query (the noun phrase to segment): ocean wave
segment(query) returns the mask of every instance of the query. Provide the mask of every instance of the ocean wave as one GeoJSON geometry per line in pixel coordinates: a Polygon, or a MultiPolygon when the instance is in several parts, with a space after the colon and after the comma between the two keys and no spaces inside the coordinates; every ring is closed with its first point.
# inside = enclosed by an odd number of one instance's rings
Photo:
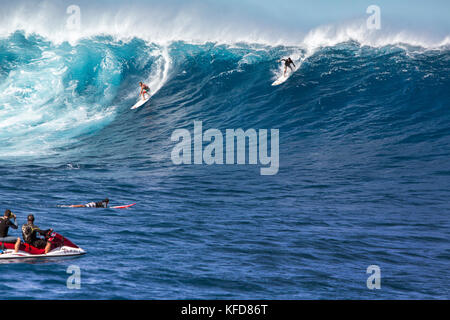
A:
{"type": "MultiPolygon", "coordinates": [[[[21,32],[16,32],[6,39],[0,41],[3,48],[0,57],[2,64],[0,88],[0,144],[5,156],[36,155],[52,153],[58,148],[77,141],[78,137],[94,133],[111,123],[117,113],[117,107],[124,98],[123,81],[133,79],[136,85],[139,79],[147,81],[155,94],[166,81],[170,61],[166,49],[155,46],[148,46],[142,41],[137,40],[131,43],[120,45],[107,38],[101,37],[90,40],[83,40],[73,46],[68,44],[57,45],[38,36],[27,36],[21,32]],[[138,55],[141,60],[129,61],[138,55]]],[[[125,97],[132,94],[136,100],[136,89],[125,93],[125,97]]]]}
{"type": "MultiPolygon", "coordinates": [[[[152,110],[159,110],[166,118],[165,133],[198,119],[206,121],[212,126],[247,127],[256,126],[265,128],[282,127],[292,128],[288,135],[295,135],[296,128],[304,124],[305,118],[314,124],[331,108],[345,108],[349,105],[362,104],[361,109],[372,114],[378,112],[388,114],[397,109],[396,100],[417,99],[416,90],[425,90],[418,96],[430,96],[429,104],[441,109],[447,98],[443,89],[448,83],[448,49],[433,50],[402,43],[374,41],[374,46],[363,44],[359,33],[349,34],[349,28],[336,34],[325,28],[309,34],[301,46],[273,46],[251,43],[222,44],[218,43],[193,44],[185,41],[177,41],[160,45],[137,38],[121,41],[109,36],[97,36],[79,40],[74,45],[67,42],[55,43],[39,35],[28,35],[22,31],[18,31],[1,40],[0,68],[0,144],[3,152],[2,157],[39,155],[57,153],[60,148],[69,148],[98,134],[105,128],[114,126],[118,136],[127,133],[122,140],[133,140],[133,133],[117,120],[137,101],[139,91],[138,81],[149,83],[153,96],[152,110]],[[272,81],[283,73],[283,66],[277,61],[289,55],[299,68],[283,86],[271,87],[272,81]],[[378,106],[369,112],[366,106],[378,106]],[[323,110],[320,117],[316,110],[323,110]]],[[[354,118],[355,124],[365,119],[354,118]]],[[[411,108],[406,102],[402,109],[411,108]]],[[[146,123],[142,130],[148,130],[146,123]]]]}

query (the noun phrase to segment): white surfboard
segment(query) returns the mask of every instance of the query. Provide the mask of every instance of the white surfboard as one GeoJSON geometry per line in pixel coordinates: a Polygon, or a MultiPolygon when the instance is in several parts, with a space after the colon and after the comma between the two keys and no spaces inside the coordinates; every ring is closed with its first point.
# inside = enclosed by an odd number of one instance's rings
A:
{"type": "Polygon", "coordinates": [[[285,82],[289,77],[292,72],[287,72],[286,77],[284,74],[282,75],[272,83],[272,86],[276,86],[281,84],[285,82]]]}
{"type": "Polygon", "coordinates": [[[144,100],[140,99],[133,107],[130,108],[132,109],[136,109],[140,107],[150,100],[151,97],[148,98],[144,100]]]}

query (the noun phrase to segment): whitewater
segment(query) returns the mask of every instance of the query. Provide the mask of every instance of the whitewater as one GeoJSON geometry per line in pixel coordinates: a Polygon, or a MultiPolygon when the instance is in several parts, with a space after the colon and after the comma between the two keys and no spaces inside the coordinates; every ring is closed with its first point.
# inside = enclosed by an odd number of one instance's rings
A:
{"type": "MultiPolygon", "coordinates": [[[[433,38],[402,31],[381,35],[354,23],[338,26],[321,26],[283,40],[266,32],[246,34],[239,30],[232,34],[216,30],[166,28],[160,16],[160,26],[142,35],[126,16],[100,17],[99,28],[87,26],[84,32],[76,35],[48,27],[46,21],[29,19],[27,24],[13,15],[0,29],[0,209],[12,208],[22,224],[27,214],[34,213],[38,226],[55,228],[89,253],[77,260],[1,266],[0,293],[10,298],[103,299],[362,299],[442,299],[448,298],[449,261],[450,131],[450,66],[449,35],[433,38]],[[279,129],[280,170],[273,176],[260,176],[258,166],[174,165],[170,157],[174,144],[170,138],[175,129],[193,129],[194,121],[203,121],[203,128],[279,129]],[[56,208],[58,204],[86,203],[107,197],[116,205],[138,202],[135,207],[123,211],[56,208]],[[383,275],[382,290],[371,291],[366,288],[366,267],[379,264],[383,275]],[[284,71],[278,60],[290,56],[299,67],[284,84],[274,87],[270,85],[284,71]],[[82,289],[73,292],[65,287],[68,266],[76,264],[82,269],[82,289]],[[129,110],[139,96],[139,80],[149,84],[153,94],[149,103],[136,110],[129,110]]],[[[190,12],[177,16],[177,22],[186,20],[190,12]]]]}

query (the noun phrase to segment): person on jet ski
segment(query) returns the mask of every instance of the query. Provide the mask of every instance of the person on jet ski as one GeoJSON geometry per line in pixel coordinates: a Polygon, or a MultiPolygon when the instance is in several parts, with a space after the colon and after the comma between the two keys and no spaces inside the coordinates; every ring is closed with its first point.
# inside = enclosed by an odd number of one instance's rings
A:
{"type": "Polygon", "coordinates": [[[27,224],[22,225],[22,233],[25,244],[26,243],[40,249],[45,248],[44,254],[47,254],[50,250],[51,246],[51,242],[46,240],[45,238],[39,238],[37,235],[38,233],[42,235],[47,236],[53,231],[53,229],[43,230],[39,229],[34,223],[34,215],[30,214],[27,218],[27,224]]]}
{"type": "Polygon", "coordinates": [[[96,202],[92,202],[82,205],[73,205],[70,207],[75,208],[87,207],[92,208],[108,208],[109,200],[108,198],[107,198],[102,201],[96,202]]]}
{"type": "Polygon", "coordinates": [[[8,208],[5,212],[3,217],[0,217],[0,242],[7,243],[15,243],[15,253],[17,253],[21,242],[20,237],[8,236],[9,227],[13,228],[14,229],[18,229],[18,226],[16,220],[16,215],[12,213],[8,208]]]}

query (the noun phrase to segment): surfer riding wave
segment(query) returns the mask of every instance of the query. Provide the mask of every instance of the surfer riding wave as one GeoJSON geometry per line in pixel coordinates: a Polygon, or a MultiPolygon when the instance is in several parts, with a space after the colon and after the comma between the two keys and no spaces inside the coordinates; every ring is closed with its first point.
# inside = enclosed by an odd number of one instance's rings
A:
{"type": "Polygon", "coordinates": [[[141,86],[140,97],[142,94],[142,99],[145,100],[145,96],[147,93],[149,99],[150,97],[150,90],[149,86],[143,83],[144,82],[139,82],[140,88],[141,86]]]}
{"type": "Polygon", "coordinates": [[[281,59],[280,62],[283,62],[284,60],[285,65],[284,72],[284,76],[286,76],[287,68],[289,67],[291,71],[294,71],[292,67],[291,66],[292,64],[295,68],[296,67],[294,63],[290,57],[286,58],[288,59],[281,59]]]}

